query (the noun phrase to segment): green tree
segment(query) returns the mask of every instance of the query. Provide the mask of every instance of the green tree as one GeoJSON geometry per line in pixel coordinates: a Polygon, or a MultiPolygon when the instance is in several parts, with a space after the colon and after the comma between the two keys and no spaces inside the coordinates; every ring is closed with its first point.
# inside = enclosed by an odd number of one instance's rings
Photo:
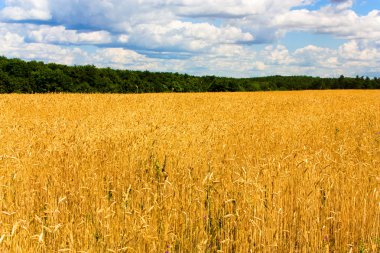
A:
{"type": "Polygon", "coordinates": [[[0,70],[0,93],[6,93],[13,92],[10,89],[9,77],[8,77],[7,73],[4,72],[0,70]]]}

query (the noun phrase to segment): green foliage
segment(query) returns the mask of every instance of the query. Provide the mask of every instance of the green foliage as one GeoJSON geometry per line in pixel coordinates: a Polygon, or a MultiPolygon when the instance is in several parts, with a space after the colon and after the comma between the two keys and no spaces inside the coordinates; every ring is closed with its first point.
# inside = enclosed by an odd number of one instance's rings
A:
{"type": "Polygon", "coordinates": [[[376,78],[372,79],[365,77],[347,78],[342,75],[338,78],[324,78],[304,76],[276,76],[249,78],[231,78],[211,76],[207,76],[199,77],[186,74],[172,73],[156,73],[144,71],[115,70],[108,68],[97,68],[93,65],[81,66],[67,66],[53,63],[47,64],[40,62],[32,61],[28,62],[18,59],[8,59],[4,57],[0,57],[0,93],[37,93],[60,92],[95,93],[136,93],[159,92],[216,92],[290,90],[300,90],[313,89],[317,90],[326,89],[380,89],[380,79],[376,78]]]}
{"type": "Polygon", "coordinates": [[[0,72],[0,93],[8,93],[9,91],[10,85],[9,78],[7,73],[2,71],[1,69],[0,72]]]}

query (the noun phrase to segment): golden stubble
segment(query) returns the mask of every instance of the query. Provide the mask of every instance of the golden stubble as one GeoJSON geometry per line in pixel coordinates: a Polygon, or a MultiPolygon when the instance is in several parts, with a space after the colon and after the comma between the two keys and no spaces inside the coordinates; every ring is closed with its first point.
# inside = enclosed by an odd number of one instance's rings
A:
{"type": "Polygon", "coordinates": [[[380,91],[303,91],[297,92],[113,95],[92,94],[0,95],[0,252],[289,252],[380,252],[380,91]]]}

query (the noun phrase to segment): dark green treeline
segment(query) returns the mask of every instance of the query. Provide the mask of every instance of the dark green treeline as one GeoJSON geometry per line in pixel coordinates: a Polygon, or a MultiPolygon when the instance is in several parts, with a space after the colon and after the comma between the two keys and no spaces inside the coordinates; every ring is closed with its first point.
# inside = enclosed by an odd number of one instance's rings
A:
{"type": "Polygon", "coordinates": [[[159,92],[212,92],[235,91],[254,91],[287,90],[328,89],[380,89],[380,79],[376,78],[372,79],[363,77],[349,78],[342,76],[339,78],[323,78],[303,76],[277,76],[250,78],[230,78],[210,76],[197,77],[185,74],[171,73],[156,73],[145,71],[116,70],[108,68],[97,68],[94,66],[70,66],[55,64],[45,64],[41,62],[32,61],[28,62],[18,59],[9,59],[4,57],[0,57],[0,93],[36,93],[59,92],[94,93],[136,93],[159,92]]]}

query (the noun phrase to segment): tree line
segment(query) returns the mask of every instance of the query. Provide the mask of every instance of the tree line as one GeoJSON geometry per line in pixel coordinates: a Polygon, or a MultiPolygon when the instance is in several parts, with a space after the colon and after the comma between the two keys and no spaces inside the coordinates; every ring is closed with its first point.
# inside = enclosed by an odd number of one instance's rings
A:
{"type": "Polygon", "coordinates": [[[69,66],[52,63],[46,64],[42,62],[32,61],[27,62],[19,59],[9,59],[5,57],[0,57],[0,93],[38,93],[61,92],[90,93],[137,93],[160,92],[197,92],[252,91],[289,90],[304,90],[313,89],[317,90],[328,89],[380,89],[380,78],[358,77],[352,78],[341,76],[337,78],[324,78],[305,76],[277,76],[246,78],[233,78],[210,76],[194,76],[186,74],[123,70],[116,70],[109,68],[98,68],[92,65],[80,66],[69,66]]]}

